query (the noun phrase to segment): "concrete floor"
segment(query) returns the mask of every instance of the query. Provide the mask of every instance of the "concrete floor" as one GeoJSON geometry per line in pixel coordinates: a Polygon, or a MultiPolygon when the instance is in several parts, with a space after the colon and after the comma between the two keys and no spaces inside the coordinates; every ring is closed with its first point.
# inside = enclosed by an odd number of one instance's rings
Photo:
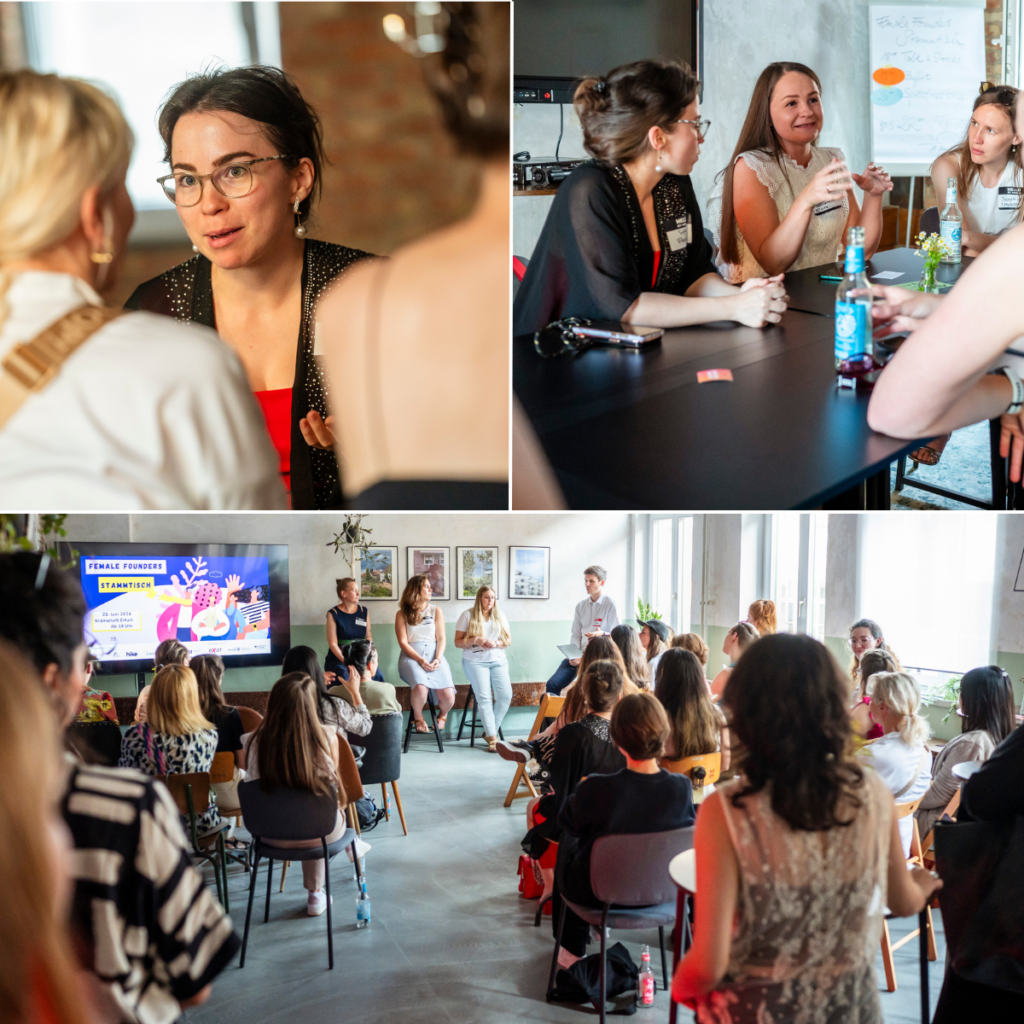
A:
{"type": "MultiPolygon", "coordinates": [[[[915,488],[911,484],[915,479],[987,501],[991,501],[991,478],[989,426],[987,421],[954,432],[937,466],[920,465],[906,480],[906,485],[901,492],[892,492],[891,509],[896,510],[937,509],[981,511],[971,505],[915,488]]],[[[890,471],[891,486],[895,486],[896,467],[894,463],[890,471]]],[[[912,470],[913,462],[907,459],[907,470],[912,470]]]]}
{"type": "MultiPolygon", "coordinates": [[[[403,761],[399,785],[410,833],[406,838],[396,814],[365,837],[373,845],[365,860],[373,913],[370,927],[356,931],[353,872],[347,858],[333,861],[335,970],[327,968],[326,917],[307,918],[299,865],[289,871],[284,894],[278,894],[279,865],[276,871],[270,923],[263,924],[264,869],[261,864],[245,969],[232,962],[216,980],[210,1002],[184,1015],[189,1024],[392,1024],[476,1024],[513,1021],[577,1022],[597,1014],[591,1006],[548,1005],[544,995],[553,942],[548,917],[540,929],[533,928],[533,905],[518,897],[515,870],[525,824],[523,800],[506,809],[502,806],[514,766],[467,743],[446,742],[443,756],[424,738],[415,740],[403,761]]],[[[881,994],[886,1023],[901,1024],[920,1021],[916,939],[896,953],[898,992],[881,994]]],[[[231,914],[240,935],[244,925],[248,878],[239,866],[229,872],[231,914]]],[[[656,932],[613,932],[613,939],[624,942],[638,963],[640,942],[652,945],[652,963],[661,984],[656,932]]],[[[668,998],[659,990],[654,1011],[638,1011],[640,1019],[667,1021],[668,998]]],[[[939,960],[930,967],[933,1008],[941,983],[944,943],[939,933],[939,960]]],[[[894,921],[893,936],[903,935],[911,923],[894,921]]],[[[689,1024],[693,1014],[682,1009],[678,1021],[689,1024]]]]}

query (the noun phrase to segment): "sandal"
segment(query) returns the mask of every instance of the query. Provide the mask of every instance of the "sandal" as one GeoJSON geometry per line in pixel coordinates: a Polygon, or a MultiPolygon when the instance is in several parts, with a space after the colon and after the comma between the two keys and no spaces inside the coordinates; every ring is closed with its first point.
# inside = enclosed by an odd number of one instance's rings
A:
{"type": "Polygon", "coordinates": [[[417,733],[427,733],[430,731],[424,719],[414,717],[413,720],[414,728],[417,733]]]}
{"type": "Polygon", "coordinates": [[[911,459],[918,463],[933,466],[937,465],[940,461],[941,453],[928,446],[923,446],[909,453],[911,459]]]}
{"type": "Polygon", "coordinates": [[[447,715],[441,715],[437,717],[436,722],[437,727],[439,730],[444,728],[447,720],[447,715]]]}

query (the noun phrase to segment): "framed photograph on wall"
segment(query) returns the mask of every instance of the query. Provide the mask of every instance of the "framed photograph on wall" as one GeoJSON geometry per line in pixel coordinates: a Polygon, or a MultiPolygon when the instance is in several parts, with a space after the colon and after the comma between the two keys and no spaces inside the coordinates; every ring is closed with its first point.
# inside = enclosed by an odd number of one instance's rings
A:
{"type": "Polygon", "coordinates": [[[480,586],[489,585],[498,595],[498,565],[499,551],[498,547],[470,547],[458,546],[456,550],[457,564],[457,591],[455,596],[457,600],[474,600],[480,586]]]}
{"type": "Polygon", "coordinates": [[[509,599],[548,599],[550,595],[550,547],[528,546],[509,546],[509,599]]]}
{"type": "Polygon", "coordinates": [[[399,551],[398,546],[370,546],[361,557],[359,579],[361,595],[359,601],[395,601],[401,596],[398,589],[397,566],[399,551]]]}
{"type": "Polygon", "coordinates": [[[450,547],[415,547],[409,546],[407,550],[408,570],[408,578],[421,573],[428,577],[433,593],[432,600],[449,600],[451,596],[449,580],[449,567],[450,547]]]}

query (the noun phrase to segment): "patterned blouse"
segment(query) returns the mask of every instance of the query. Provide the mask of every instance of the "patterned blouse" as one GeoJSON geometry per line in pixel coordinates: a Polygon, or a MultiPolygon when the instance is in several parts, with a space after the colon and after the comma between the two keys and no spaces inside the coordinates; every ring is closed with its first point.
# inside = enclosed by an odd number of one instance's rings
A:
{"type": "MultiPolygon", "coordinates": [[[[145,722],[131,726],[124,734],[118,768],[136,768],[149,776],[209,772],[219,742],[217,729],[204,730],[197,733],[175,736],[155,732],[145,722]]],[[[221,820],[216,804],[216,796],[211,786],[208,809],[197,815],[197,831],[200,836],[216,830],[221,820]]]]}
{"type": "MultiPolygon", "coordinates": [[[[307,238],[301,283],[302,307],[293,390],[291,448],[291,493],[293,509],[329,509],[342,507],[339,468],[333,451],[310,448],[302,436],[298,421],[314,408],[325,418],[329,413],[328,381],[315,348],[315,324],[317,303],[328,287],[357,261],[374,257],[368,252],[307,238]]],[[[210,261],[200,254],[140,285],[125,304],[125,309],[144,310],[216,328],[210,261]]]]}

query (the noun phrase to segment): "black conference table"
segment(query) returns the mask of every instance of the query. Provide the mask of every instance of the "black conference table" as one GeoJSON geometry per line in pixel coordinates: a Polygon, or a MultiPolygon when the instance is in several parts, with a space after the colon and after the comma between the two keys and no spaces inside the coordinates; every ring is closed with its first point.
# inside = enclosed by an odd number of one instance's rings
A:
{"type": "MultiPolygon", "coordinates": [[[[531,335],[513,338],[513,389],[531,422],[571,508],[644,510],[889,509],[889,464],[927,440],[903,441],[873,432],[865,422],[869,391],[837,388],[834,370],[833,309],[836,283],[818,281],[818,273],[833,273],[832,265],[786,275],[792,301],[779,326],[757,329],[722,323],[666,331],[661,343],[642,353],[597,346],[577,355],[545,360],[536,354],[531,335]],[[697,384],[698,369],[731,368],[734,381],[697,384]]],[[[873,257],[868,274],[884,270],[904,271],[899,281],[918,280],[923,261],[910,250],[892,250],[873,257]]],[[[943,275],[963,268],[942,267],[943,275]]]]}

